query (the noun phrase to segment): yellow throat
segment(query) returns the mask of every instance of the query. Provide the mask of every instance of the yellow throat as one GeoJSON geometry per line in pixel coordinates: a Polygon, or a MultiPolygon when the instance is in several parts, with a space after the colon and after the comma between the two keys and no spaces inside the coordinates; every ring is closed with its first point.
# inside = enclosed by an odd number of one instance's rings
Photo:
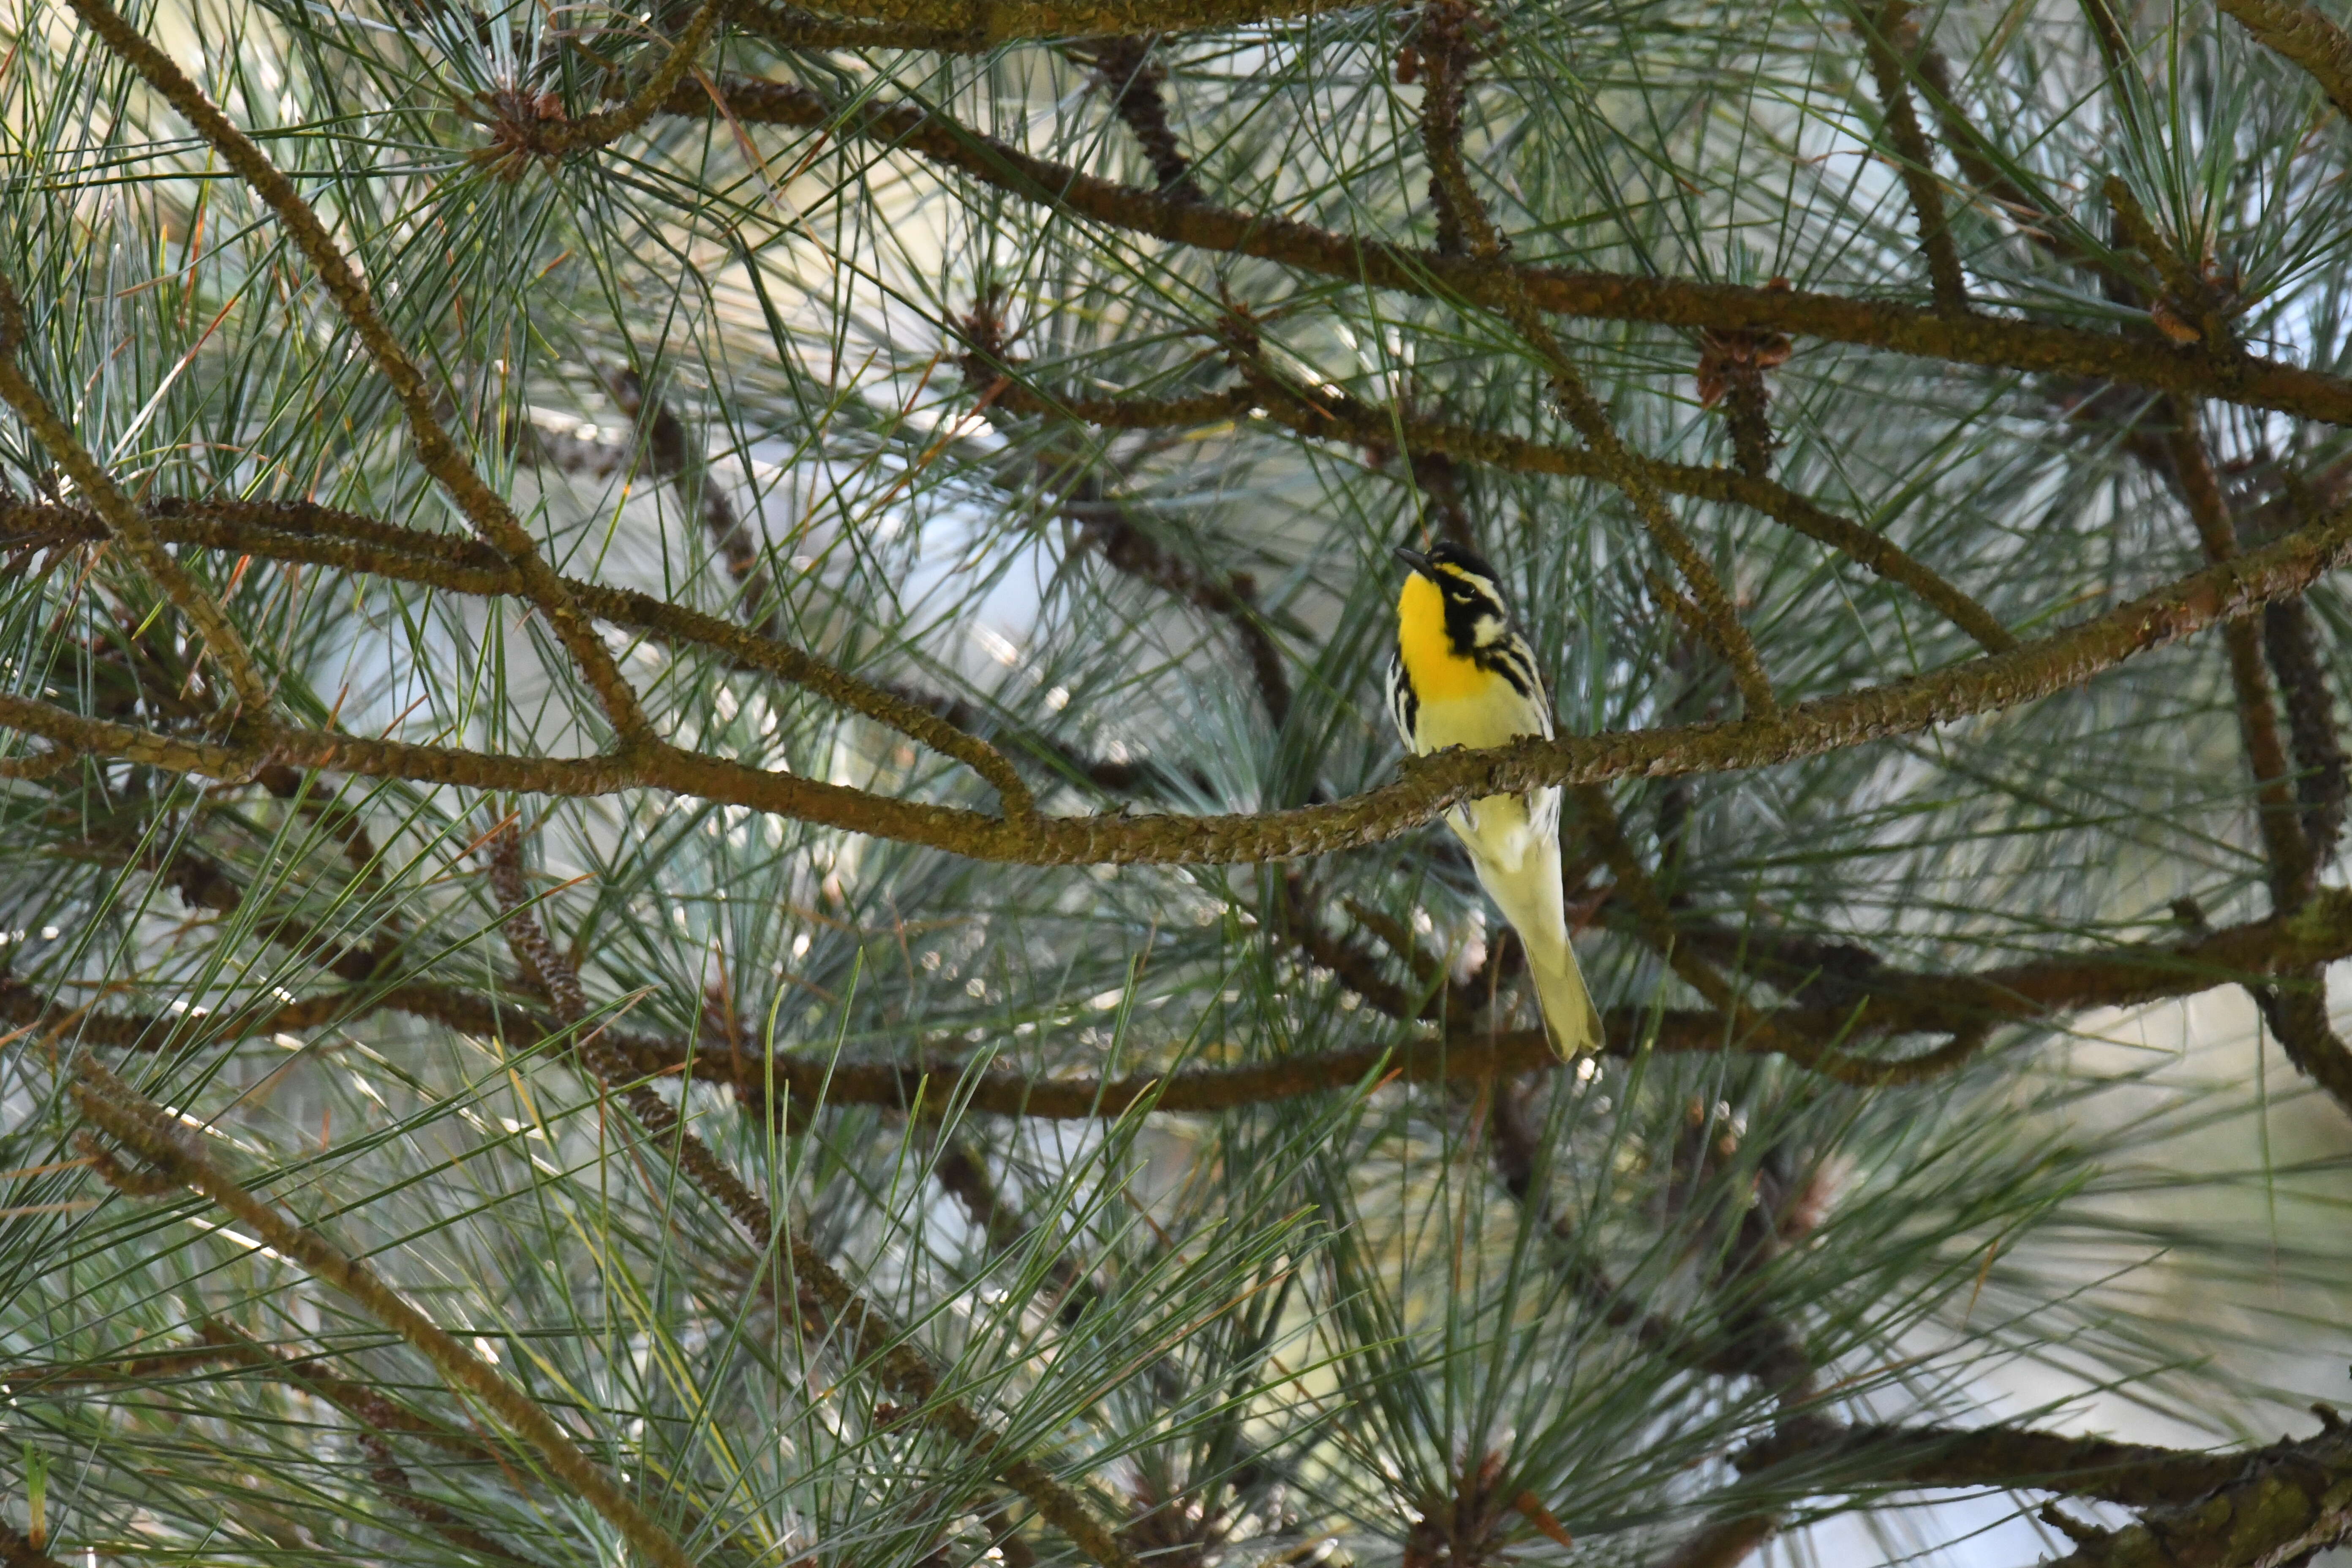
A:
{"type": "Polygon", "coordinates": [[[1496,677],[1454,649],[1446,629],[1444,595],[1434,583],[1416,571],[1406,578],[1398,605],[1400,656],[1417,698],[1424,704],[1460,700],[1483,695],[1496,677]]]}

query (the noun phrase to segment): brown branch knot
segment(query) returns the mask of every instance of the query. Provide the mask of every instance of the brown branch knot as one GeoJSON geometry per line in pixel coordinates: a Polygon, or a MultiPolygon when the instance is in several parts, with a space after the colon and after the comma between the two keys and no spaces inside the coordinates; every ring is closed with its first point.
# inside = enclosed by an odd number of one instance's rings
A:
{"type": "Polygon", "coordinates": [[[489,142],[467,153],[469,162],[487,166],[497,176],[509,183],[519,180],[533,162],[552,163],[568,150],[562,139],[551,131],[571,123],[559,95],[551,91],[533,91],[518,88],[501,88],[454,101],[454,109],[462,118],[488,129],[489,142]]]}
{"type": "MultiPolygon", "coordinates": [[[[1771,395],[1766,374],[1788,362],[1794,351],[1789,335],[1767,329],[1706,329],[1699,332],[1700,355],[1696,370],[1696,389],[1703,408],[1723,407],[1740,472],[1760,479],[1769,476],[1771,452],[1780,444],[1770,426],[1769,413],[1771,395]]],[[[1791,285],[1786,278],[1775,277],[1765,287],[1772,292],[1788,292],[1791,285]]]]}

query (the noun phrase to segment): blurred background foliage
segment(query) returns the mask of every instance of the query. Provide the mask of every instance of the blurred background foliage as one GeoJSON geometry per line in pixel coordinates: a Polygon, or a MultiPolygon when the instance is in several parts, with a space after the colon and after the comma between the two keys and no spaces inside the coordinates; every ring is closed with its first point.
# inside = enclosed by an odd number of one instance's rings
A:
{"type": "MultiPolygon", "coordinates": [[[[1155,866],[998,865],[661,788],[565,795],[278,762],[236,779],[10,734],[0,805],[0,1459],[10,1561],[608,1563],[646,1549],[415,1341],[190,1189],[110,1191],[73,1071],[95,1058],[180,1121],[194,1153],[371,1268],[554,1422],[694,1562],[814,1568],[1199,1565],[2108,1561],[2135,1510],[2186,1502],[1999,1451],[1962,1479],[1875,1430],[2105,1432],[2183,1450],[2262,1445],[2352,1389],[2351,1111],[2312,1086],[2352,1059],[2328,1025],[2325,964],[2352,950],[2339,864],[2347,601],[2331,580],[2032,703],[1780,764],[1618,780],[1577,795],[1564,852],[1610,1054],[1552,1068],[1465,861],[1432,826],[1299,861],[1155,866]],[[648,1093],[762,1206],[765,1235],[714,1194],[648,1093]]],[[[1159,34],[1146,13],[904,4],[803,14],[738,1],[641,124],[552,152],[548,142],[651,82],[695,9],[386,0],[176,0],[131,16],[282,169],[349,256],[459,448],[568,578],[634,590],[791,645],[1001,748],[1050,813],[1140,820],[1317,805],[1389,782],[1400,755],[1380,700],[1399,544],[1452,536],[1493,556],[1578,735],[1755,718],[1687,584],[1551,405],[1552,363],[1506,309],[1465,298],[1465,198],[1508,238],[1496,268],[1665,280],[1661,304],[1555,314],[1566,353],[1718,580],[1783,703],[1903,680],[2057,629],[2337,514],[2352,486],[2344,429],[2242,387],[2250,354],[2346,387],[2350,130],[2268,5],[1603,0],[1189,10],[1159,34]],[[2184,367],[2161,384],[2028,352],[2027,321],[2184,367]],[[1412,287],[1309,257],[1316,234],[1391,242],[1412,287]],[[1467,185],[1433,184],[1431,138],[1454,138],[1467,185]],[[1836,331],[1773,313],[1827,297],[1836,331]]],[[[66,4],[0,5],[0,267],[24,307],[12,360],[238,628],[292,724],[529,758],[587,756],[613,732],[540,607],[464,582],[469,521],[415,456],[390,386],[280,216],[66,4]]],[[[184,607],[119,543],[28,419],[0,415],[0,664],[11,695],[187,741],[237,733],[184,607]]],[[[604,618],[603,645],[676,747],[893,797],[995,810],[986,782],[824,693],[604,618]]]]}

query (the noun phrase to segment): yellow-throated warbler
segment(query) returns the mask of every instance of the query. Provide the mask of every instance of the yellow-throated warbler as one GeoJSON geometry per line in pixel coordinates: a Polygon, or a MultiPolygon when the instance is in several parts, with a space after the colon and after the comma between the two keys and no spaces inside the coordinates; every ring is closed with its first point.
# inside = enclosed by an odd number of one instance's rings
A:
{"type": "MultiPolygon", "coordinates": [[[[1412,569],[1400,597],[1398,644],[1390,666],[1388,689],[1391,713],[1408,750],[1421,755],[1450,747],[1487,748],[1529,734],[1554,735],[1551,706],[1530,648],[1513,627],[1492,568],[1475,553],[1442,543],[1424,555],[1401,548],[1395,553],[1412,569]]],[[[1552,1044],[1563,1058],[1601,1047],[1601,1028],[1573,952],[1565,918],[1559,834],[1562,791],[1556,785],[1518,795],[1486,796],[1449,809],[1446,822],[1467,849],[1480,883],[1521,940],[1552,1044]]]]}

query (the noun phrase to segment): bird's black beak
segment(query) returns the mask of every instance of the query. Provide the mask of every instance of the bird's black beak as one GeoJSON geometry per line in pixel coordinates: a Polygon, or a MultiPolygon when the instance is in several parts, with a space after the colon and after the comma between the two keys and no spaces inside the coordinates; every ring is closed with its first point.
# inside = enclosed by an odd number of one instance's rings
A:
{"type": "Polygon", "coordinates": [[[1414,572],[1426,576],[1433,574],[1432,564],[1425,554],[1402,547],[1397,547],[1393,552],[1393,555],[1414,572]]]}

